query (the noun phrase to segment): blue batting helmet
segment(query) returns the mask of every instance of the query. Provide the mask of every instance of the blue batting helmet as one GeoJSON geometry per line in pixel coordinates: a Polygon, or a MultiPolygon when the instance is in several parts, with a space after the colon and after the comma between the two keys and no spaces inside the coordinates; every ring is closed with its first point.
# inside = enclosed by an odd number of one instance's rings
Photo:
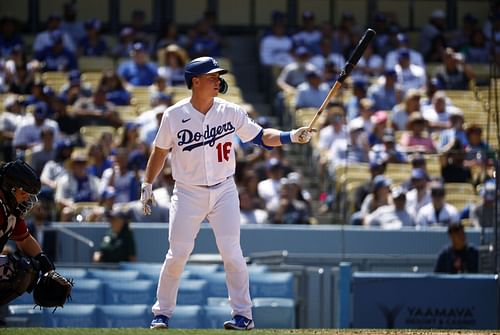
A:
{"type": "Polygon", "coordinates": [[[200,57],[192,60],[186,65],[184,75],[187,87],[191,90],[192,84],[192,78],[205,74],[213,73],[226,74],[228,71],[222,68],[220,68],[218,62],[214,58],[210,57],[200,57]]]}

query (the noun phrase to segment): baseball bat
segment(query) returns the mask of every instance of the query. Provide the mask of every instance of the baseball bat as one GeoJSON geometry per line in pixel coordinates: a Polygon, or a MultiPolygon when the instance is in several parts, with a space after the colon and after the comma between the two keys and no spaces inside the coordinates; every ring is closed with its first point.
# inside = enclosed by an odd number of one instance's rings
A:
{"type": "Polygon", "coordinates": [[[368,45],[376,34],[376,32],[372,29],[367,29],[355,48],[351,54],[349,58],[336,81],[313,118],[310,122],[308,128],[311,129],[328,104],[331,98],[335,96],[342,84],[352,71],[356,65],[363,54],[368,45]]]}

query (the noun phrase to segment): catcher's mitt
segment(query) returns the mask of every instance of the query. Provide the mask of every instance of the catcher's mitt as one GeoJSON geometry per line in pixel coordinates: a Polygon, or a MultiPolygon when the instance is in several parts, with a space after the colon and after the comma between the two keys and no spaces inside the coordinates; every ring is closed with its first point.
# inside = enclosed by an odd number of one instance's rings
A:
{"type": "Polygon", "coordinates": [[[45,273],[41,276],[36,285],[33,292],[33,298],[36,305],[43,307],[63,307],[67,300],[71,298],[71,292],[73,285],[73,280],[66,278],[55,271],[53,270],[45,273]]]}

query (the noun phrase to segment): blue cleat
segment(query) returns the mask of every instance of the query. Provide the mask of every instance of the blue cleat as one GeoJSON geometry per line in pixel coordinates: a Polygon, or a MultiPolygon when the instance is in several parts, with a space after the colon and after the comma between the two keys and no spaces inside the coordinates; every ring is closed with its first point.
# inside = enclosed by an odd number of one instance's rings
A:
{"type": "Polygon", "coordinates": [[[224,328],[228,330],[250,330],[254,328],[255,326],[253,320],[252,320],[240,315],[235,315],[231,320],[224,322],[224,328]]]}
{"type": "Polygon", "coordinates": [[[167,329],[168,327],[168,323],[169,319],[167,316],[161,315],[156,315],[153,319],[150,326],[151,329],[167,329]]]}

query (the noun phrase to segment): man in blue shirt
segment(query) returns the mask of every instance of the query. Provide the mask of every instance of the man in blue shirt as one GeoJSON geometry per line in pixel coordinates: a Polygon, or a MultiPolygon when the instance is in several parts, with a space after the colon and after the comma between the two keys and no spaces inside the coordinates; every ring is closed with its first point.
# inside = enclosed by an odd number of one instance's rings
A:
{"type": "Polygon", "coordinates": [[[128,84],[135,86],[148,86],[152,84],[157,75],[157,68],[155,64],[148,61],[148,57],[145,45],[141,42],[133,43],[132,49],[130,53],[131,59],[124,62],[120,65],[117,72],[128,84]]]}
{"type": "Polygon", "coordinates": [[[51,46],[45,48],[41,51],[37,53],[35,57],[38,61],[43,62],[43,71],[68,71],[77,69],[77,61],[74,53],[63,46],[63,34],[60,30],[56,30],[51,33],[51,46]]]}

